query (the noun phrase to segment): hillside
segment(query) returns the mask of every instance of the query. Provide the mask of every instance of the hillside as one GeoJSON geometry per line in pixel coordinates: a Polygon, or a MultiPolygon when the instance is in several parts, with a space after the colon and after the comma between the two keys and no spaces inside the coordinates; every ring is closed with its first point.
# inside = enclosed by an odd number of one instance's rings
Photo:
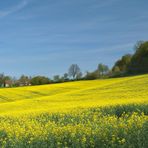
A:
{"type": "Polygon", "coordinates": [[[140,76],[111,79],[101,80],[72,82],[40,86],[35,86],[15,88],[0,89],[0,147],[7,148],[48,148],[46,147],[55,148],[71,147],[74,148],[80,147],[84,148],[86,147],[95,148],[93,147],[106,148],[110,147],[117,148],[125,148],[129,147],[134,148],[148,148],[148,115],[148,75],[142,75],[140,76]]]}
{"type": "Polygon", "coordinates": [[[18,88],[12,88],[0,89],[0,114],[6,114],[18,113],[16,114],[38,111],[45,111],[49,112],[66,111],[70,110],[74,108],[82,108],[102,106],[110,105],[134,103],[142,103],[144,102],[148,103],[148,75],[144,75],[140,76],[121,78],[101,80],[85,81],[71,82],[58,84],[54,84],[39,86],[22,87],[18,88]]]}

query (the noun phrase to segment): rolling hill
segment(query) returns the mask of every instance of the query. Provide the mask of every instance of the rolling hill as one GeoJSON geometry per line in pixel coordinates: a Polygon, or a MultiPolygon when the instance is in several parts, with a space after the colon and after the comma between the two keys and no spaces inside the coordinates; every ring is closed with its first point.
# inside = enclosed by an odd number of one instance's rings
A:
{"type": "Polygon", "coordinates": [[[148,133],[147,135],[148,127],[148,75],[141,75],[132,77],[118,78],[102,80],[84,81],[70,82],[58,84],[52,84],[40,86],[36,86],[13,88],[8,88],[0,89],[0,147],[9,148],[37,148],[37,147],[41,148],[70,147],[74,148],[81,147],[96,147],[105,148],[112,147],[125,148],[129,147],[134,148],[148,148],[148,133]]]}
{"type": "Polygon", "coordinates": [[[101,106],[121,104],[134,103],[139,103],[148,102],[148,75],[144,75],[140,76],[130,77],[125,78],[121,78],[102,80],[85,81],[71,82],[58,84],[54,84],[39,86],[22,87],[16,88],[12,88],[0,89],[0,114],[5,113],[10,113],[14,112],[19,113],[24,112],[45,110],[50,112],[70,110],[74,108],[78,108],[80,107],[84,108],[88,107],[101,106]]]}

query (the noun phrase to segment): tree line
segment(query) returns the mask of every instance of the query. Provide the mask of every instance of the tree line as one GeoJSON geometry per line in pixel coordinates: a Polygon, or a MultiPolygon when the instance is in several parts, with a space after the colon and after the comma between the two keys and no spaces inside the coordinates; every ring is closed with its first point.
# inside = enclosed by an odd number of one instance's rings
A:
{"type": "Polygon", "coordinates": [[[108,74],[109,69],[107,65],[99,64],[97,70],[96,70],[93,72],[86,72],[86,74],[83,74],[81,71],[80,66],[79,68],[78,64],[72,64],[69,68],[67,72],[68,73],[64,73],[63,76],[57,75],[53,76],[53,78],[51,79],[45,76],[38,76],[30,77],[32,76],[23,75],[19,78],[17,79],[14,77],[7,76],[2,73],[1,75],[0,73],[0,87],[13,87],[22,86],[39,85],[55,83],[58,83],[71,81],[84,80],[90,80],[100,78],[108,74]]]}
{"type": "Polygon", "coordinates": [[[95,70],[90,72],[88,70],[86,73],[82,73],[81,69],[80,69],[79,65],[75,64],[72,64],[69,68],[67,72],[62,76],[58,75],[56,75],[51,79],[47,77],[43,76],[34,76],[34,77],[23,75],[19,78],[17,79],[13,77],[7,76],[2,73],[1,75],[0,73],[0,87],[15,87],[20,86],[39,85],[55,83],[58,83],[71,81],[86,80],[91,80],[105,78],[118,77],[132,75],[148,73],[148,41],[138,41],[134,48],[135,51],[134,54],[128,54],[124,55],[119,59],[117,60],[111,69],[106,65],[101,63],[99,64],[95,70]]]}

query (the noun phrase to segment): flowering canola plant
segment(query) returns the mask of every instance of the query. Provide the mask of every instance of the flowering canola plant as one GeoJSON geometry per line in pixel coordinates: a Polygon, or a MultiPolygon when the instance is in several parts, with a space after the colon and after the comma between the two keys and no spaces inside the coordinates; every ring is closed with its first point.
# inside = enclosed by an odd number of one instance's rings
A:
{"type": "Polygon", "coordinates": [[[0,89],[0,147],[36,147],[42,148],[51,147],[100,147],[104,148],[109,147],[133,147],[148,148],[148,115],[148,75],[142,75],[131,77],[101,80],[85,81],[70,82],[58,84],[13,88],[0,89]]]}

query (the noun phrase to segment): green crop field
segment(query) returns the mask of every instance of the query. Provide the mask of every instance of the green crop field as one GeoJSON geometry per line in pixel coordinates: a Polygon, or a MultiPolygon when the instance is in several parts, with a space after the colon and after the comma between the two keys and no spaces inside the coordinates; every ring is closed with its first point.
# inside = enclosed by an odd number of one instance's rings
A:
{"type": "Polygon", "coordinates": [[[111,147],[118,148],[148,148],[148,74],[139,76],[101,80],[85,81],[70,82],[58,84],[53,84],[40,86],[36,86],[13,88],[8,88],[0,89],[0,147],[19,147],[17,148],[26,147],[37,147],[41,148],[56,147],[99,147],[103,147],[107,148],[111,147]]]}

